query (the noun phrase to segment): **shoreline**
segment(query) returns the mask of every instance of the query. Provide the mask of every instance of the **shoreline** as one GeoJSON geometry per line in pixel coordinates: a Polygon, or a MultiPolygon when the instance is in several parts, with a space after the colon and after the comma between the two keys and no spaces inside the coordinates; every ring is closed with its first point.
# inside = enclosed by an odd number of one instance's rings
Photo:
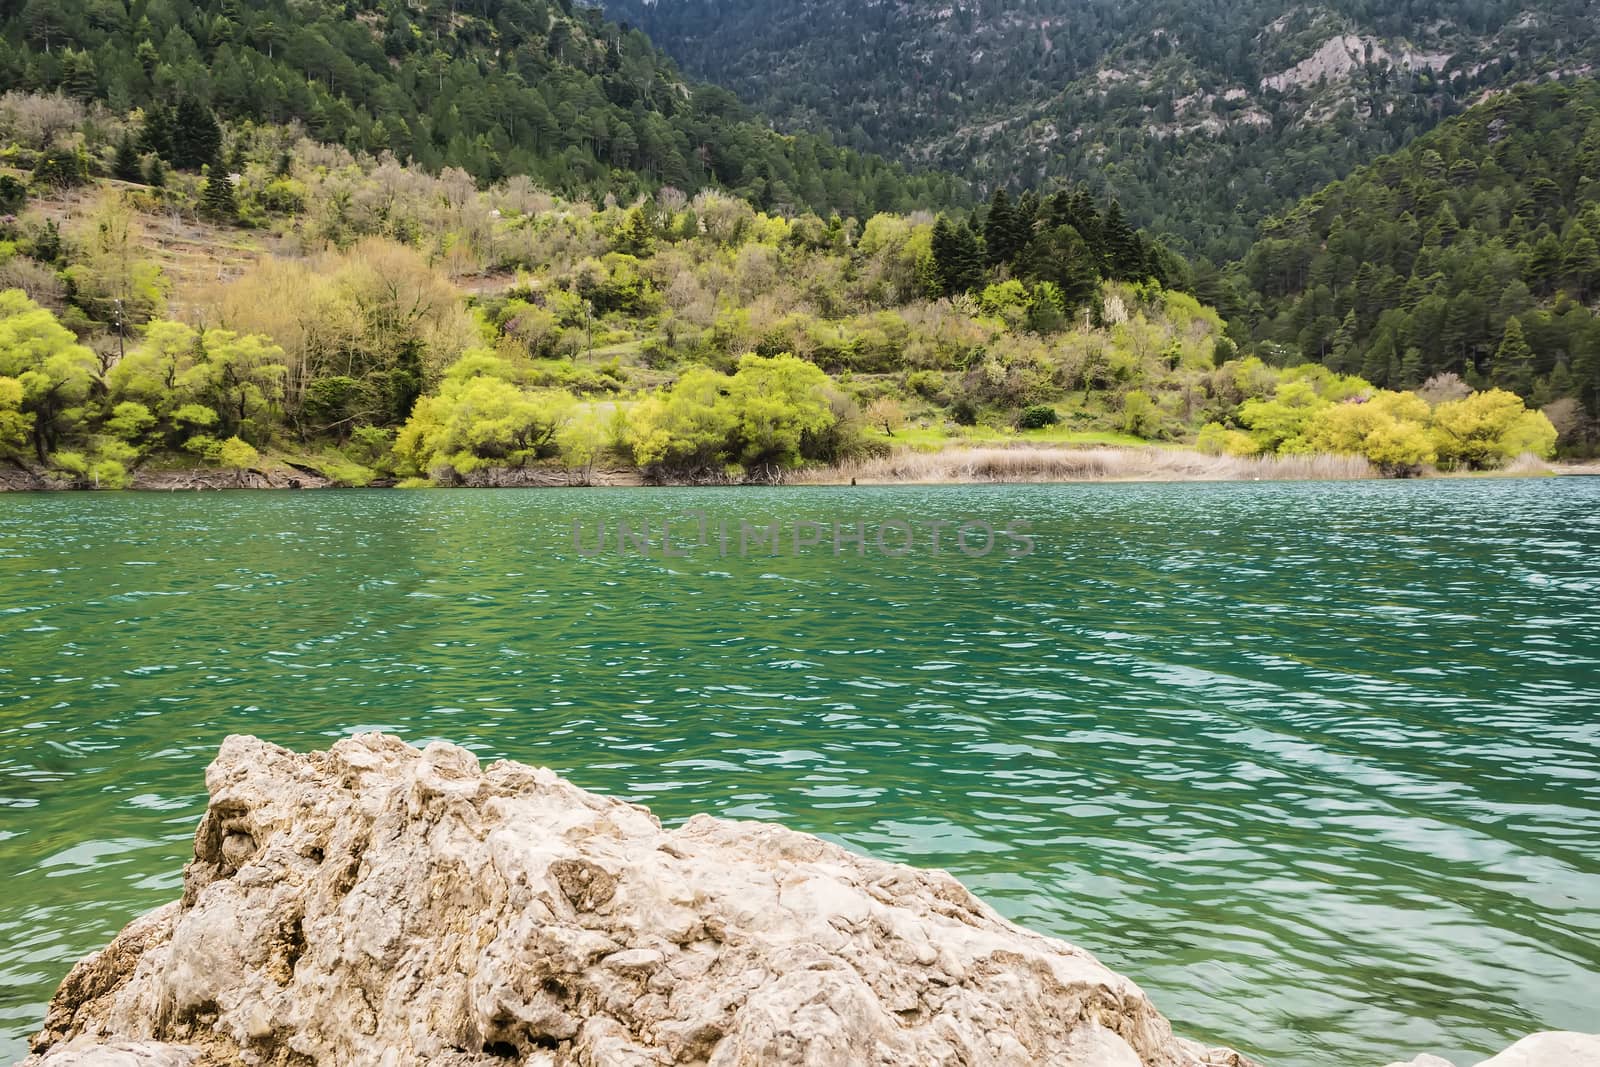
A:
{"type": "MultiPolygon", "coordinates": [[[[558,467],[483,468],[454,483],[404,488],[493,489],[914,486],[1016,484],[1157,484],[1278,481],[1356,481],[1411,480],[1388,478],[1360,457],[1334,454],[1257,457],[1214,456],[1184,448],[1091,446],[1060,448],[1005,444],[988,446],[956,446],[929,453],[903,449],[885,457],[792,471],[779,480],[693,479],[661,481],[648,478],[636,467],[610,466],[583,473],[558,467]]],[[[396,479],[389,478],[358,485],[332,479],[303,464],[281,463],[240,472],[201,467],[135,470],[129,486],[116,491],[54,479],[38,468],[10,461],[0,464],[0,492],[185,492],[245,490],[400,489],[396,479]]],[[[1526,477],[1600,477],[1600,461],[1533,461],[1525,459],[1494,471],[1425,471],[1414,480],[1526,477]]]]}

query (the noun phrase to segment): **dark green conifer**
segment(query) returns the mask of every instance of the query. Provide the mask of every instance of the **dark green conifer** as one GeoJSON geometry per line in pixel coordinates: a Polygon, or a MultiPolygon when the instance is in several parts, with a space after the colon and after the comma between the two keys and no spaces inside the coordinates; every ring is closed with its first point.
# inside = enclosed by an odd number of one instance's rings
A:
{"type": "Polygon", "coordinates": [[[205,181],[200,200],[200,211],[206,217],[216,222],[231,223],[238,221],[238,210],[233,183],[225,167],[220,160],[205,168],[205,181]]]}
{"type": "Polygon", "coordinates": [[[119,180],[132,183],[143,182],[143,176],[140,158],[132,136],[125,133],[118,145],[112,168],[112,175],[119,180]]]}

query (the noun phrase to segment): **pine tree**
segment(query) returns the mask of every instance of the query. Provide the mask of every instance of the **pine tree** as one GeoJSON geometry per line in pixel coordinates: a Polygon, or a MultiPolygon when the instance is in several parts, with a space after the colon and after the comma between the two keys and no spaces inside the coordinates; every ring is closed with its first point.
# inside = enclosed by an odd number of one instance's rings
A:
{"type": "Polygon", "coordinates": [[[1019,246],[1024,246],[1033,237],[1040,213],[1041,206],[1038,194],[1031,189],[1027,189],[1015,204],[1014,217],[1017,227],[1017,238],[1019,246]]]}
{"type": "Polygon", "coordinates": [[[205,184],[201,195],[200,210],[203,215],[217,222],[232,223],[238,221],[238,209],[233,184],[223,164],[219,159],[205,169],[205,184]]]}
{"type": "Polygon", "coordinates": [[[931,235],[931,249],[934,277],[939,296],[953,296],[958,290],[956,286],[959,253],[955,231],[945,216],[941,214],[936,220],[931,235]]]}
{"type": "Polygon", "coordinates": [[[969,224],[965,223],[956,231],[956,254],[954,278],[956,292],[967,292],[983,287],[985,280],[983,248],[977,235],[969,224]]]}
{"type": "Polygon", "coordinates": [[[1070,225],[1076,230],[1094,254],[1103,258],[1103,221],[1095,205],[1092,195],[1084,188],[1080,186],[1070,193],[1059,193],[1052,201],[1052,222],[1057,225],[1070,225]]]}
{"type": "Polygon", "coordinates": [[[1392,387],[1391,370],[1396,368],[1393,337],[1385,333],[1378,338],[1368,350],[1362,362],[1360,376],[1368,382],[1383,388],[1392,387]]]}
{"type": "Polygon", "coordinates": [[[1021,249],[1016,241],[1017,227],[1011,200],[1003,186],[993,193],[983,229],[989,265],[1009,264],[1014,261],[1021,249]]]}
{"type": "MultiPolygon", "coordinates": [[[[160,61],[159,52],[149,39],[142,39],[135,50],[135,58],[147,78],[153,78],[160,61]]],[[[143,23],[148,24],[148,20],[144,19],[143,23]]]]}
{"type": "Polygon", "coordinates": [[[69,48],[64,53],[62,61],[61,76],[62,87],[71,95],[84,100],[92,99],[98,92],[99,82],[94,58],[86,51],[76,51],[69,48]]]}
{"type": "Polygon", "coordinates": [[[1038,235],[1029,242],[1017,263],[1017,272],[1023,276],[1051,282],[1060,290],[1065,308],[1070,312],[1092,303],[1099,290],[1101,277],[1098,259],[1074,228],[1064,224],[1038,235]]]}
{"type": "Polygon", "coordinates": [[[1540,295],[1550,295],[1563,269],[1563,252],[1559,240],[1552,234],[1545,231],[1525,254],[1524,276],[1533,290],[1540,295]]]}
{"type": "Polygon", "coordinates": [[[171,159],[173,155],[173,118],[171,110],[161,104],[153,103],[144,111],[144,119],[139,135],[138,146],[142,151],[153,154],[164,159],[171,159]]]}
{"type": "Polygon", "coordinates": [[[1563,262],[1567,283],[1580,301],[1587,301],[1600,287],[1600,243],[1580,226],[1567,242],[1563,262]]]}
{"type": "Polygon", "coordinates": [[[964,223],[958,227],[952,227],[947,218],[942,215],[936,220],[931,239],[931,249],[937,286],[941,295],[952,296],[980,287],[984,281],[983,253],[976,235],[968,223],[964,223]]]}
{"type": "Polygon", "coordinates": [[[635,208],[630,211],[618,236],[619,250],[628,254],[640,257],[650,256],[654,246],[655,236],[654,230],[643,208],[635,208]]]}
{"type": "Polygon", "coordinates": [[[198,170],[219,157],[222,140],[220,127],[209,109],[193,94],[185,94],[179,101],[173,119],[171,163],[180,169],[198,170]]]}
{"type": "Polygon", "coordinates": [[[1357,370],[1356,336],[1357,326],[1353,310],[1347,312],[1333,336],[1331,352],[1325,361],[1329,368],[1340,373],[1351,373],[1357,370]]]}
{"type": "Polygon", "coordinates": [[[1492,376],[1496,385],[1525,397],[1531,392],[1533,381],[1533,368],[1534,354],[1527,342],[1520,320],[1511,317],[1507,322],[1502,341],[1495,354],[1492,369],[1492,376]]]}
{"type": "Polygon", "coordinates": [[[1445,202],[1438,211],[1435,222],[1427,236],[1427,244],[1446,247],[1453,243],[1460,230],[1460,224],[1449,203],[1445,202]]]}
{"type": "Polygon", "coordinates": [[[27,39],[40,46],[46,54],[50,54],[55,45],[69,38],[67,15],[59,0],[28,0],[22,10],[22,18],[27,30],[27,39]]]}
{"type": "Polygon", "coordinates": [[[143,175],[139,155],[131,135],[125,133],[118,145],[112,168],[113,177],[119,180],[132,183],[139,183],[143,181],[143,175]]]}
{"type": "Polygon", "coordinates": [[[154,188],[163,188],[166,183],[166,170],[160,155],[153,155],[146,169],[144,180],[146,184],[154,188]]]}
{"type": "Polygon", "coordinates": [[[1571,367],[1575,392],[1591,417],[1600,418],[1600,327],[1592,319],[1589,328],[1578,332],[1574,340],[1571,367]]]}
{"type": "Polygon", "coordinates": [[[1408,389],[1414,388],[1422,383],[1425,378],[1425,370],[1423,354],[1419,348],[1413,346],[1406,349],[1400,362],[1398,387],[1408,389]]]}
{"type": "Polygon", "coordinates": [[[1576,396],[1577,391],[1577,385],[1572,372],[1565,360],[1559,360],[1545,380],[1545,389],[1551,399],[1576,396]]]}
{"type": "Polygon", "coordinates": [[[1103,223],[1103,252],[1110,277],[1120,280],[1138,280],[1144,278],[1146,271],[1137,234],[1127,222],[1118,201],[1112,200],[1103,223]]]}

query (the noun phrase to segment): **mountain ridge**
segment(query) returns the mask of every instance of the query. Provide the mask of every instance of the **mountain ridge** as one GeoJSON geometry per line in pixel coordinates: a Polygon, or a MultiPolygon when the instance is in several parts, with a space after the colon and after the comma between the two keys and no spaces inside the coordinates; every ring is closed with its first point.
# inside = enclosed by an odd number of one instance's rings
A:
{"type": "MultiPolygon", "coordinates": [[[[1222,306],[1243,341],[1279,362],[1314,361],[1392,388],[1415,387],[1440,373],[1506,388],[1546,406],[1566,398],[1581,403],[1590,421],[1600,416],[1600,256],[1600,79],[1524,86],[1494,95],[1391,155],[1381,157],[1262,222],[1261,236],[1235,272],[1236,292],[1200,285],[1202,293],[1222,306]]],[[[1566,433],[1580,432],[1584,414],[1572,409],[1566,433]]]]}
{"type": "Polygon", "coordinates": [[[1054,180],[1080,181],[1123,201],[1132,218],[1188,252],[1224,261],[1244,254],[1258,220],[1457,113],[1489,89],[1561,73],[1585,73],[1600,59],[1600,25],[1591,6],[1572,0],[1540,0],[1534,12],[1501,0],[1454,5],[1418,0],[1378,7],[1352,0],[1289,6],[1278,0],[1151,4],[1128,10],[1099,0],[995,0],[927,8],[895,0],[857,10],[833,0],[771,0],[754,6],[726,0],[608,0],[608,13],[640,26],[689,72],[714,78],[786,127],[834,129],[844,144],[967,175],[984,195],[995,186],[1039,186],[1054,180]]]}
{"type": "Polygon", "coordinates": [[[726,189],[762,207],[856,214],[963,203],[969,198],[963,182],[940,175],[912,175],[901,165],[839,147],[825,134],[777,134],[724,89],[691,82],[639,32],[608,23],[595,8],[575,8],[566,0],[437,0],[415,5],[398,0],[204,0],[178,5],[162,0],[15,0],[0,7],[0,77],[11,90],[56,91],[81,100],[104,102],[114,114],[191,100],[229,120],[264,124],[301,123],[314,139],[419,162],[434,171],[454,165],[484,182],[522,173],[552,189],[574,195],[640,195],[667,184],[691,192],[710,186],[726,189]]]}

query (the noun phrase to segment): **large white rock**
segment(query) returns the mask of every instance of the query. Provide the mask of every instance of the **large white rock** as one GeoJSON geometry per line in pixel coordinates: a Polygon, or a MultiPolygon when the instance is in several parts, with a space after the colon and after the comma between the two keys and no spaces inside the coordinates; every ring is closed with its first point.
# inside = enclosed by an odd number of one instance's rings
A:
{"type": "Polygon", "coordinates": [[[192,1064],[345,1065],[581,1064],[586,1065],[1062,1065],[1066,1067],[1190,1067],[1244,1063],[1236,1054],[1180,1040],[1139,988],[1076,947],[1011,925],[946,874],[877,861],[782,827],[699,816],[669,832],[641,807],[587,793],[546,770],[501,761],[482,771],[471,752],[438,742],[419,752],[388,736],[366,735],[337,742],[329,752],[298,755],[251,737],[229,737],[206,775],[211,802],[197,832],[182,899],[133,922],[106,948],[76,966],[53,999],[31,1063],[59,1067],[188,1067],[192,1064]]]}
{"type": "MultiPolygon", "coordinates": [[[[1572,1032],[1544,1032],[1527,1036],[1492,1058],[1480,1062],[1474,1067],[1600,1067],[1600,1034],[1587,1034],[1572,1032]]],[[[1431,1055],[1423,1055],[1405,1063],[1393,1063],[1388,1067],[1455,1067],[1450,1061],[1431,1055]]]]}
{"type": "Polygon", "coordinates": [[[160,1042],[101,1041],[89,1035],[82,1036],[58,1045],[43,1057],[30,1057],[26,1064],[39,1064],[43,1067],[201,1067],[201,1051],[197,1048],[160,1042]]]}

